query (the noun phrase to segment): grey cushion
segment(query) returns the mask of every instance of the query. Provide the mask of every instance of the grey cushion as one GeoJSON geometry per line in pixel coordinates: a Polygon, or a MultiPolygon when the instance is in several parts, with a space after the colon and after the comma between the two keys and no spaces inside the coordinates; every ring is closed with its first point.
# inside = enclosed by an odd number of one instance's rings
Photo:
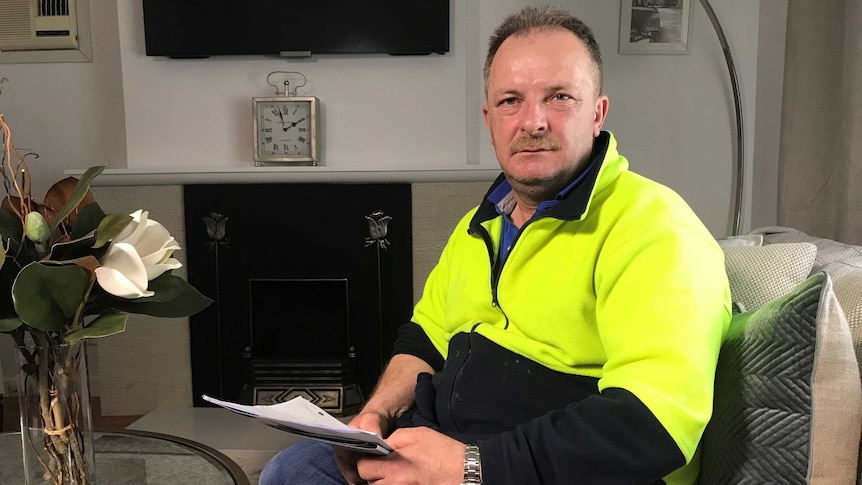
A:
{"type": "Polygon", "coordinates": [[[828,483],[851,483],[855,481],[857,453],[862,421],[862,390],[849,330],[832,291],[831,281],[825,273],[818,273],[781,298],[772,301],[755,311],[734,315],[719,357],[716,379],[714,414],[703,436],[701,484],[828,483]]]}

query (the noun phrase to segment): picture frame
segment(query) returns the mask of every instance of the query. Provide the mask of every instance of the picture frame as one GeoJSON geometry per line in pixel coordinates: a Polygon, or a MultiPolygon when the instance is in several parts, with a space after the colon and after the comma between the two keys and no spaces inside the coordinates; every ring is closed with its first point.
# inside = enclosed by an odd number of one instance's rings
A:
{"type": "Polygon", "coordinates": [[[697,0],[621,0],[619,54],[687,54],[689,50],[693,3],[697,0]]]}

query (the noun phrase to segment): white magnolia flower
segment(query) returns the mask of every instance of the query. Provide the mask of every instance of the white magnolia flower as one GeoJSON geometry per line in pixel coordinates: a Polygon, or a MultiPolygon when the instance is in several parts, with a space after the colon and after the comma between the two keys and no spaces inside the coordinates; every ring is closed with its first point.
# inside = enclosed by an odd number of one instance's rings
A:
{"type": "Polygon", "coordinates": [[[119,297],[131,299],[152,296],[153,292],[147,290],[149,281],[154,279],[168,270],[176,269],[182,266],[180,262],[171,257],[174,251],[181,248],[176,241],[160,223],[148,219],[148,212],[139,210],[131,215],[133,219],[129,224],[111,243],[107,251],[101,260],[101,266],[95,270],[98,283],[107,292],[119,297]]]}

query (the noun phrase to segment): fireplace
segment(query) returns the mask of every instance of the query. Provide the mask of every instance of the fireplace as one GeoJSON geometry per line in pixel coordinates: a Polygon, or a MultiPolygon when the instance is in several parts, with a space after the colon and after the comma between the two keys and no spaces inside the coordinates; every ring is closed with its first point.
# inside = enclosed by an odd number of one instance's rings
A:
{"type": "Polygon", "coordinates": [[[300,394],[336,414],[354,410],[370,392],[390,354],[398,327],[409,320],[412,309],[412,218],[410,184],[219,184],[184,186],[187,265],[189,282],[216,302],[190,320],[192,378],[195,406],[206,406],[201,394],[252,404],[271,404],[300,394]]]}

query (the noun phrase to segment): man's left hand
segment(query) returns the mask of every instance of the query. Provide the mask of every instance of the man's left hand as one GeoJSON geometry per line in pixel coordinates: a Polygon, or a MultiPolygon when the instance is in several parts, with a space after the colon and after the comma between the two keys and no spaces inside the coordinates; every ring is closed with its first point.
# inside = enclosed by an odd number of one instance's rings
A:
{"type": "Polygon", "coordinates": [[[361,458],[358,462],[358,469],[360,476],[371,484],[460,484],[464,474],[464,457],[466,448],[465,444],[425,427],[399,429],[392,433],[386,441],[394,449],[388,456],[361,458]]]}

